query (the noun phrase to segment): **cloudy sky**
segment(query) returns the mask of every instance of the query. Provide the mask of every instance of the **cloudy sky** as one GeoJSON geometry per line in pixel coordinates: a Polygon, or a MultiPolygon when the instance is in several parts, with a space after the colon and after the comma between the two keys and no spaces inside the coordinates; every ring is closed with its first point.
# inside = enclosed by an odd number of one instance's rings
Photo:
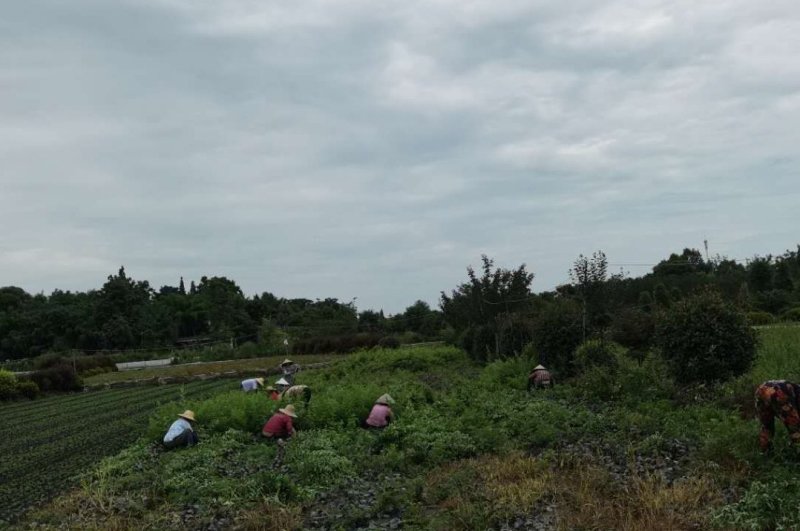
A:
{"type": "MultiPolygon", "coordinates": [[[[440,290],[453,288],[484,252],[508,268],[527,262],[538,292],[562,283],[575,256],[603,248],[612,263],[651,263],[687,246],[700,248],[707,237],[711,252],[738,258],[781,252],[800,243],[800,14],[796,0],[569,1],[507,0],[316,0],[295,2],[259,0],[28,0],[0,5],[0,285],[18,285],[32,292],[99,287],[122,263],[134,278],[150,280],[156,287],[210,274],[234,278],[249,296],[266,290],[285,297],[358,297],[357,306],[397,312],[418,298],[435,303],[440,290]]],[[[634,275],[647,268],[626,267],[634,275]]]]}

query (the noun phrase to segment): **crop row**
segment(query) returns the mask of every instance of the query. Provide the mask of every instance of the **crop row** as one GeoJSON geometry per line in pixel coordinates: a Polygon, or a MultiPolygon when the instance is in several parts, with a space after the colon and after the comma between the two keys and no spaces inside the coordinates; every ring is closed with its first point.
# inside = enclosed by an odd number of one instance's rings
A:
{"type": "Polygon", "coordinates": [[[216,380],[189,384],[95,392],[80,394],[81,401],[71,395],[65,403],[65,411],[60,411],[58,400],[46,399],[41,401],[38,411],[25,409],[22,420],[2,409],[0,415],[6,416],[0,439],[0,453],[4,458],[0,463],[0,522],[11,520],[34,504],[50,498],[73,482],[75,477],[103,457],[117,452],[139,437],[146,427],[146,419],[157,405],[180,398],[182,394],[187,397],[210,395],[233,386],[230,380],[216,380]]]}
{"type": "MultiPolygon", "coordinates": [[[[121,402],[137,401],[138,399],[177,393],[179,386],[169,386],[156,387],[144,387],[87,393],[80,394],[82,400],[77,402],[71,402],[64,406],[56,401],[40,402],[35,409],[26,410],[16,415],[2,410],[0,412],[6,419],[3,426],[0,430],[0,434],[18,432],[20,427],[48,424],[57,417],[60,425],[73,418],[84,418],[87,413],[99,408],[108,409],[121,402]]],[[[186,390],[197,388],[212,387],[214,381],[187,384],[186,390]]]]}

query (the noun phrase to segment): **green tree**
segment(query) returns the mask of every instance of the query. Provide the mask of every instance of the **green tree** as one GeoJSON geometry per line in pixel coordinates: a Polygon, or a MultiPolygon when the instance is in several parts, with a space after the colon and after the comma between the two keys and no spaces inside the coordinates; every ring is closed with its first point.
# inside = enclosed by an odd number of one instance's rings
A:
{"type": "Polygon", "coordinates": [[[662,314],[657,323],[655,341],[679,382],[714,382],[743,374],[751,367],[756,351],[756,335],[750,326],[744,313],[735,306],[726,302],[716,293],[708,291],[678,303],[662,314]]]}
{"type": "Polygon", "coordinates": [[[482,361],[495,357],[513,354],[512,342],[504,341],[503,331],[515,328],[511,323],[518,322],[514,314],[528,314],[534,302],[530,287],[534,277],[533,273],[528,273],[524,264],[513,270],[495,268],[494,261],[483,255],[481,273],[480,277],[471,266],[467,268],[468,279],[449,294],[442,292],[440,302],[444,320],[461,336],[465,347],[473,358],[482,361]]]}

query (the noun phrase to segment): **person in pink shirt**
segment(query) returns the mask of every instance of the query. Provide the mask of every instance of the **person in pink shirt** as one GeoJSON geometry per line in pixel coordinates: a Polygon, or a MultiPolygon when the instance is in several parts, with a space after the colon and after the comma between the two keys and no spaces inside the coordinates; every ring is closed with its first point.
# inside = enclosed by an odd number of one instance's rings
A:
{"type": "Polygon", "coordinates": [[[394,414],[389,406],[395,402],[389,394],[385,394],[377,399],[368,417],[365,422],[365,427],[369,429],[383,429],[393,420],[394,414]]]}

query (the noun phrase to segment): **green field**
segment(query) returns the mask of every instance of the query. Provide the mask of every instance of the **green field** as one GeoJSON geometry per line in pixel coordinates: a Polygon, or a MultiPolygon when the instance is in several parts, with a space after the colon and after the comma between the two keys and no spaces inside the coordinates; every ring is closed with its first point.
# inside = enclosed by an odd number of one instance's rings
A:
{"type": "MultiPolygon", "coordinates": [[[[773,455],[763,457],[755,444],[759,428],[751,413],[754,384],[765,378],[800,378],[800,330],[793,328],[762,329],[758,356],[749,374],[712,387],[675,385],[656,358],[622,361],[616,372],[599,380],[594,372],[533,395],[525,392],[525,377],[533,360],[515,358],[478,366],[458,349],[445,347],[359,352],[329,368],[301,373],[302,382],[315,389],[310,405],[297,404],[299,437],[289,444],[284,462],[277,463],[275,447],[255,437],[265,418],[280,405],[263,396],[225,390],[225,382],[195,384],[177,403],[157,407],[156,387],[94,394],[106,398],[105,406],[77,395],[6,406],[2,411],[14,424],[3,450],[24,460],[12,474],[27,477],[16,485],[41,485],[46,474],[41,463],[59,463],[59,455],[72,455],[71,471],[86,465],[82,486],[27,514],[19,528],[124,529],[515,529],[795,529],[800,527],[800,456],[789,445],[785,430],[779,425],[773,455]],[[138,412],[131,421],[144,436],[120,453],[97,464],[87,454],[97,431],[76,430],[75,423],[105,425],[116,406],[138,412]],[[157,443],[178,409],[193,408],[199,419],[200,446],[164,453],[157,443]],[[42,432],[76,433],[76,450],[63,449],[35,456],[40,466],[26,465],[31,440],[47,445],[53,440],[17,432],[36,406],[42,432]],[[397,421],[381,433],[368,432],[358,427],[375,398],[386,391],[395,396],[397,421]]],[[[35,488],[27,502],[47,495],[35,488]]],[[[133,440],[119,440],[117,450],[133,440]]]]}
{"type": "Polygon", "coordinates": [[[138,439],[145,430],[148,417],[158,405],[179,399],[199,398],[236,387],[238,381],[219,380],[178,385],[113,390],[53,396],[33,401],[22,401],[0,405],[0,497],[0,522],[10,519],[35,502],[46,499],[72,483],[76,475],[85,472],[102,457],[114,454],[138,439]]]}

